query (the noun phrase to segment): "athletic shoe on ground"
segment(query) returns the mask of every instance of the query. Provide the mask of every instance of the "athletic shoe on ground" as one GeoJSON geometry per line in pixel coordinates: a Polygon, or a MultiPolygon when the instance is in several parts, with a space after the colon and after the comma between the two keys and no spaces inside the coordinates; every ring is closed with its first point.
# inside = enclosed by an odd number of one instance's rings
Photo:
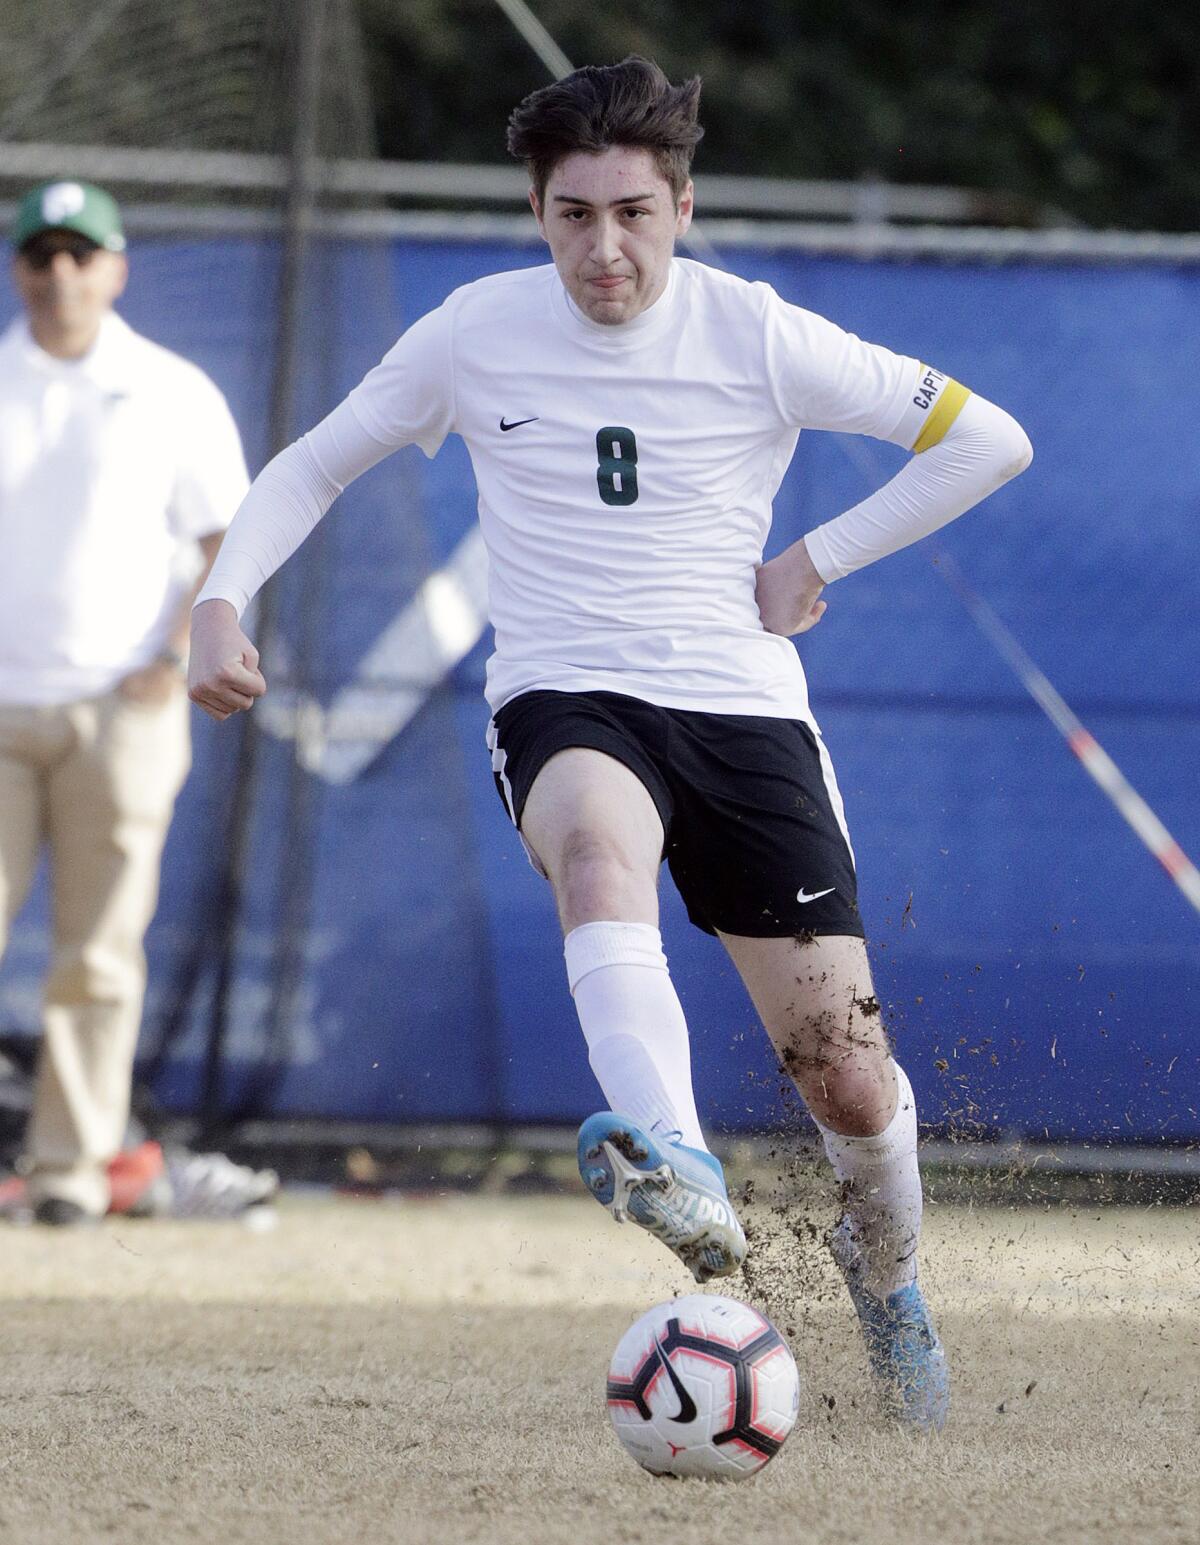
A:
{"type": "MultiPolygon", "coordinates": [[[[181,1149],[165,1152],[157,1142],[147,1141],[115,1155],[107,1167],[110,1190],[109,1213],[134,1218],[220,1218],[243,1217],[253,1209],[268,1211],[279,1190],[279,1176],[272,1170],[258,1170],[237,1164],[220,1153],[193,1154],[181,1149]]],[[[76,1204],[48,1198],[36,1209],[29,1203],[27,1179],[19,1175],[0,1180],[0,1220],[21,1224],[38,1222],[62,1225],[98,1219],[85,1213],[83,1219],[68,1215],[72,1209],[83,1212],[76,1204]]]]}
{"type": "Polygon", "coordinates": [[[678,1142],[653,1136],[625,1118],[607,1111],[590,1116],[579,1129],[578,1162],[583,1183],[620,1223],[629,1217],[668,1246],[689,1268],[699,1283],[734,1273],[746,1255],[745,1235],[729,1201],[722,1169],[716,1157],[678,1142]]]}
{"type": "Polygon", "coordinates": [[[65,1198],[50,1196],[38,1201],[33,1208],[33,1218],[36,1223],[54,1227],[85,1227],[97,1225],[100,1220],[98,1215],[87,1210],[75,1202],[65,1198]]]}
{"type": "Polygon", "coordinates": [[[12,1175],[0,1180],[0,1221],[25,1227],[35,1223],[52,1227],[92,1226],[100,1221],[99,1217],[73,1201],[57,1197],[44,1197],[35,1204],[30,1198],[28,1181],[24,1176],[12,1175]]]}
{"type": "Polygon", "coordinates": [[[871,1370],[886,1404],[901,1424],[926,1433],[942,1429],[949,1409],[949,1374],[945,1352],[934,1328],[920,1288],[915,1282],[881,1299],[870,1294],[862,1283],[862,1257],[845,1221],[835,1229],[831,1241],[832,1252],[846,1282],[864,1334],[871,1370]]]}
{"type": "Polygon", "coordinates": [[[273,1169],[257,1170],[234,1162],[221,1153],[196,1154],[183,1150],[166,1150],[166,1177],[169,1187],[169,1214],[178,1218],[226,1218],[242,1216],[252,1209],[271,1203],[279,1191],[279,1177],[273,1169]]]}
{"type": "Polygon", "coordinates": [[[163,1149],[157,1142],[147,1141],[117,1156],[109,1167],[110,1211],[142,1218],[228,1218],[240,1216],[273,1202],[279,1189],[279,1177],[274,1170],[257,1170],[234,1162],[221,1153],[192,1153],[184,1149],[163,1149]]]}

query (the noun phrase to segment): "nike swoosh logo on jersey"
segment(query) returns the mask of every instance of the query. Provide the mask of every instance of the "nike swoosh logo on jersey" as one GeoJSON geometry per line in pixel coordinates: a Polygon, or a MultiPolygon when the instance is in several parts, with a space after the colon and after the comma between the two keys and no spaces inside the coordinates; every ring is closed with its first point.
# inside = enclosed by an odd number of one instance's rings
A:
{"type": "Polygon", "coordinates": [[[671,1421],[680,1424],[689,1423],[695,1420],[698,1414],[697,1406],[674,1369],[668,1356],[660,1343],[657,1347],[660,1362],[667,1374],[679,1401],[679,1412],[675,1415],[666,1418],[671,1421]]]}
{"type": "Polygon", "coordinates": [[[516,421],[509,422],[502,416],[499,427],[502,432],[506,432],[531,422],[539,421],[537,416],[532,417],[516,421]]]}
{"type": "Polygon", "coordinates": [[[802,887],[797,893],[797,901],[803,904],[808,903],[832,893],[836,888],[832,887],[812,894],[807,894],[802,887]]]}

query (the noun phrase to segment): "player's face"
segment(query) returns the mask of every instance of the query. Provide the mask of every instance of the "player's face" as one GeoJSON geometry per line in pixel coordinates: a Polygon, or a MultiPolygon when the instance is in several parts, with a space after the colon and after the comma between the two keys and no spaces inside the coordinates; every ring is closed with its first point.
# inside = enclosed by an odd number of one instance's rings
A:
{"type": "Polygon", "coordinates": [[[564,285],[578,308],[594,322],[612,325],[629,322],[657,300],[666,286],[675,240],[687,230],[692,218],[693,187],[689,181],[676,206],[669,186],[648,149],[616,146],[599,153],[576,152],[558,161],[548,180],[542,207],[531,190],[531,203],[564,285]]]}
{"type": "Polygon", "coordinates": [[[127,266],[124,256],[108,251],[68,230],[47,230],[32,238],[17,254],[13,263],[13,278],[27,311],[36,338],[44,334],[89,339],[126,284],[127,266]]]}

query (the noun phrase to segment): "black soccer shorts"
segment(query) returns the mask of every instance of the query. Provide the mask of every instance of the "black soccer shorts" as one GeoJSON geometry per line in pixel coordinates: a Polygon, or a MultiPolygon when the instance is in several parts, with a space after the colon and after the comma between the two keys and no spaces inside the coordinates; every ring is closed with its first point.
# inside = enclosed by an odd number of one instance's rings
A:
{"type": "Polygon", "coordinates": [[[853,856],[840,817],[840,802],[827,753],[811,727],[803,721],[668,709],[613,692],[570,693],[540,690],[518,695],[496,712],[488,736],[496,784],[510,816],[519,829],[526,799],[541,768],[560,750],[589,747],[617,759],[636,775],[655,802],[665,834],[664,855],[692,922],[705,931],[756,937],[782,937],[808,934],[865,936],[858,909],[853,856]]]}

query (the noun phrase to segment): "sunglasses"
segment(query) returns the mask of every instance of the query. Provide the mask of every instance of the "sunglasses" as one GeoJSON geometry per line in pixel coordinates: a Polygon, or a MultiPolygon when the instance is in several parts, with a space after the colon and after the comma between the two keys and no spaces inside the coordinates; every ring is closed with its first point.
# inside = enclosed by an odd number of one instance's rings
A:
{"type": "Polygon", "coordinates": [[[57,234],[52,237],[34,237],[19,249],[19,256],[26,265],[35,271],[46,271],[59,253],[67,253],[78,268],[86,266],[100,249],[97,243],[82,235],[57,234]]]}

